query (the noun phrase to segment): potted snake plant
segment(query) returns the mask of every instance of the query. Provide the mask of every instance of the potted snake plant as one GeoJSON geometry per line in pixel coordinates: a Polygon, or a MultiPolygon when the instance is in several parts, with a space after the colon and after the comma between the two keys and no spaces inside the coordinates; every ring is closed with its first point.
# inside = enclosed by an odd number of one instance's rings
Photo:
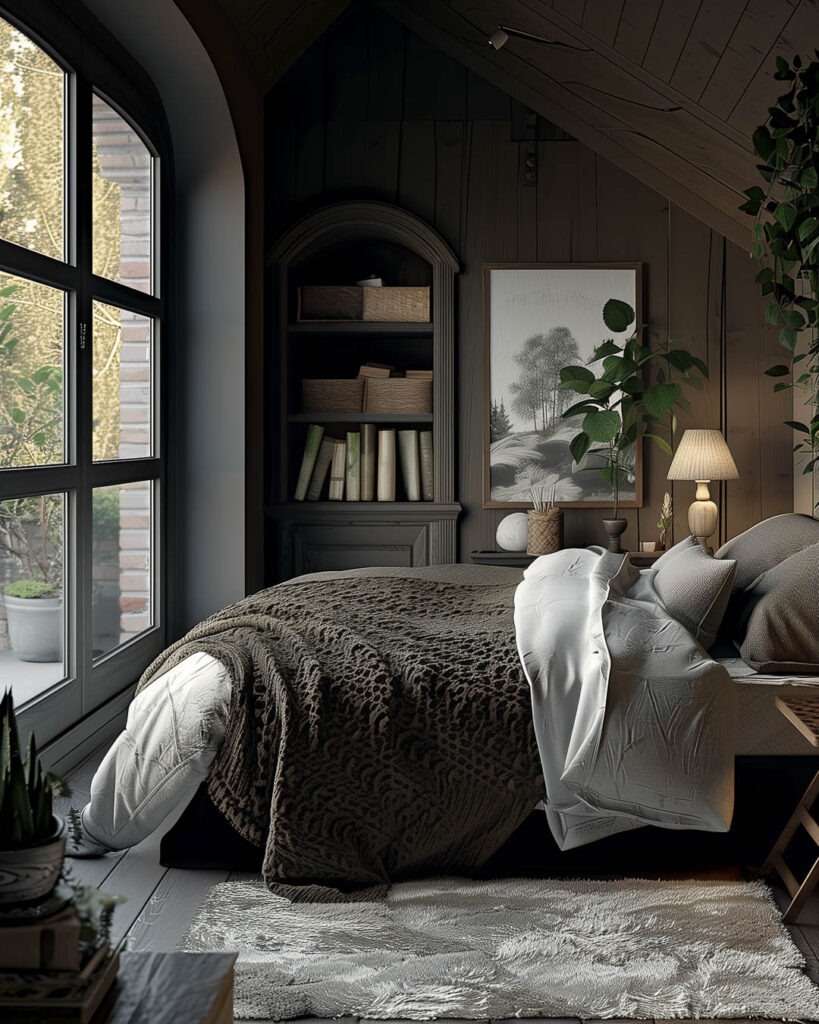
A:
{"type": "Polygon", "coordinates": [[[18,730],[11,693],[7,690],[0,702],[0,908],[40,901],[50,894],[60,877],[65,850],[64,822],[53,812],[53,799],[55,791],[67,796],[66,786],[54,775],[43,770],[32,734],[26,757],[21,752],[18,730]]]}

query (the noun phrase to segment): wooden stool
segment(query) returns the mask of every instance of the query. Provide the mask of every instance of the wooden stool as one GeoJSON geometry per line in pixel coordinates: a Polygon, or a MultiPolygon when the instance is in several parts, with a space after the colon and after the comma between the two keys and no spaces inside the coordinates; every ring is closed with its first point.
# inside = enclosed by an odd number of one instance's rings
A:
{"type": "MultiPolygon", "coordinates": [[[[760,872],[766,874],[776,870],[791,896],[791,901],[782,917],[785,924],[795,923],[800,911],[819,881],[819,856],[800,884],[784,860],[785,850],[801,824],[819,848],[819,825],[810,812],[813,804],[819,795],[819,771],[817,771],[798,804],[794,812],[771,850],[760,872]]],[[[788,697],[778,697],[774,700],[779,710],[804,737],[815,747],[819,747],[819,699],[788,697]]]]}

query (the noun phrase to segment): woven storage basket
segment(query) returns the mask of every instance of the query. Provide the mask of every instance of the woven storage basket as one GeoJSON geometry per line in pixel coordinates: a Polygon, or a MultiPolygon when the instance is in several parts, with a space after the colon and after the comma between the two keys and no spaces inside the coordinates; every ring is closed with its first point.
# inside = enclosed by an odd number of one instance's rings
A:
{"type": "Polygon", "coordinates": [[[426,322],[430,321],[430,288],[426,287],[363,287],[363,321],[426,322]]]}
{"type": "Polygon", "coordinates": [[[299,322],[312,321],[331,321],[336,320],[361,321],[363,313],[363,288],[354,286],[339,286],[307,285],[298,289],[298,313],[297,318],[299,322]]]}
{"type": "Polygon", "coordinates": [[[563,545],[563,514],[561,509],[552,509],[548,511],[529,510],[528,515],[528,536],[527,553],[531,555],[540,555],[553,553],[561,549],[563,545]]]}
{"type": "Polygon", "coordinates": [[[365,411],[372,413],[388,413],[415,414],[432,412],[432,381],[412,378],[367,378],[365,397],[365,411]]]}
{"type": "Polygon", "coordinates": [[[304,412],[362,412],[363,381],[359,378],[351,379],[302,379],[302,407],[304,412]]]}

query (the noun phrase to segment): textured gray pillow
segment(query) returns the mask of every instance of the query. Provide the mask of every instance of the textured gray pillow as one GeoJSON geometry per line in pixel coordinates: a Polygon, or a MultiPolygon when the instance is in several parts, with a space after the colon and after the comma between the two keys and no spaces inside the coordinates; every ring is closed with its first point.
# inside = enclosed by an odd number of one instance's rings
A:
{"type": "Polygon", "coordinates": [[[746,593],[747,600],[743,613],[734,630],[734,641],[744,661],[758,671],[772,673],[819,674],[819,542],[799,551],[759,576],[746,593]]]}
{"type": "Polygon", "coordinates": [[[745,591],[761,575],[800,550],[819,542],[819,521],[805,515],[794,513],[786,513],[769,518],[757,524],[730,540],[717,550],[715,557],[736,559],[737,568],[733,586],[734,592],[745,591]]]}
{"type": "Polygon", "coordinates": [[[671,548],[655,562],[654,586],[660,598],[670,614],[691,632],[706,650],[714,644],[729,599],[737,563],[730,559],[716,559],[707,553],[693,537],[688,537],[671,548]]]}

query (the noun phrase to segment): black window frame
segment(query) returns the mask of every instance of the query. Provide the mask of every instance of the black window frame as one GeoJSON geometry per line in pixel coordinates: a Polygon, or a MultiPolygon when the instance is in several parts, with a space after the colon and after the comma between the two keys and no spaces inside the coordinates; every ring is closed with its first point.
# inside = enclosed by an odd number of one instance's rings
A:
{"type": "Polygon", "coordinates": [[[146,73],[96,19],[75,0],[67,7],[58,0],[0,0],[0,15],[39,45],[66,73],[66,260],[53,259],[0,238],[0,270],[63,289],[66,293],[66,457],[63,465],[0,470],[0,499],[47,493],[68,494],[64,544],[66,635],[71,638],[66,655],[66,678],[28,702],[19,716],[24,730],[35,729],[39,744],[50,741],[133,684],[141,672],[168,643],[168,623],[172,621],[170,581],[173,577],[170,512],[173,506],[172,439],[167,396],[172,393],[173,277],[169,243],[172,236],[173,168],[170,134],[159,95],[146,73]],[[129,122],[152,154],[152,295],[92,273],[92,97],[95,93],[129,122]],[[91,643],[92,525],[91,504],[94,487],[152,480],[152,627],[102,657],[94,658],[91,643]],[[92,459],[92,307],[95,300],[150,317],[153,324],[152,377],[152,456],[94,463],[92,459]]]}

